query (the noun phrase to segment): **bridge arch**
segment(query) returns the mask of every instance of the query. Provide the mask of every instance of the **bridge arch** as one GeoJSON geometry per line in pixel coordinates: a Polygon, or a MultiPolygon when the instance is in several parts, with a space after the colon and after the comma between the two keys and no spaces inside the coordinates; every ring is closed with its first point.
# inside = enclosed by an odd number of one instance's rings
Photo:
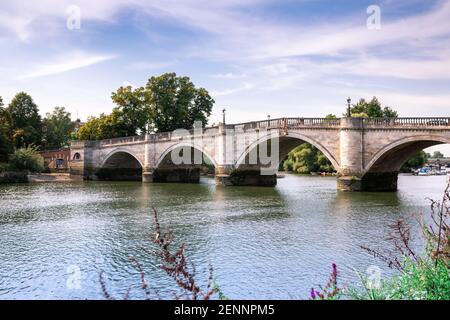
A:
{"type": "Polygon", "coordinates": [[[412,157],[420,151],[436,145],[450,143],[450,137],[441,136],[439,135],[428,134],[426,135],[416,135],[396,140],[384,146],[379,150],[375,154],[364,169],[361,181],[361,186],[362,190],[371,191],[397,191],[398,174],[402,166],[412,157]]]}
{"type": "Polygon", "coordinates": [[[121,180],[140,181],[142,178],[143,167],[143,163],[139,157],[132,151],[125,148],[117,148],[108,153],[103,159],[96,173],[97,178],[100,180],[121,180]]]}
{"type": "Polygon", "coordinates": [[[214,166],[217,167],[217,162],[203,147],[193,143],[189,142],[180,142],[182,143],[178,143],[171,146],[163,152],[157,161],[154,168],[158,168],[172,151],[175,151],[176,149],[187,148],[185,147],[190,148],[198,151],[202,153],[202,155],[206,156],[209,161],[211,161],[214,166]]]}
{"type": "Polygon", "coordinates": [[[251,152],[260,145],[274,139],[279,139],[279,163],[281,163],[291,151],[303,143],[308,143],[315,147],[325,155],[327,159],[331,162],[334,168],[339,171],[340,166],[338,161],[335,155],[322,144],[320,142],[313,138],[298,132],[292,131],[287,135],[271,134],[267,134],[259,138],[248,146],[245,150],[239,157],[236,163],[235,167],[238,168],[245,164],[245,162],[251,152]]]}
{"type": "Polygon", "coordinates": [[[450,144],[450,137],[435,135],[417,135],[408,137],[397,140],[389,144],[384,146],[378,151],[375,154],[365,167],[365,173],[381,169],[386,169],[390,168],[394,170],[399,170],[404,163],[418,152],[431,146],[442,144],[450,144]],[[389,162],[389,158],[395,158],[395,161],[389,162]]]}
{"type": "Polygon", "coordinates": [[[155,168],[153,174],[153,182],[167,182],[190,183],[200,183],[200,174],[213,174],[218,165],[216,161],[205,148],[192,142],[181,142],[173,145],[166,149],[159,157],[155,164],[155,168]],[[190,159],[191,163],[173,164],[171,156],[172,152],[182,153],[183,157],[187,149],[190,154],[190,159]],[[198,151],[201,155],[201,159],[198,159],[195,154],[198,151]],[[198,164],[195,160],[201,160],[198,164]]]}

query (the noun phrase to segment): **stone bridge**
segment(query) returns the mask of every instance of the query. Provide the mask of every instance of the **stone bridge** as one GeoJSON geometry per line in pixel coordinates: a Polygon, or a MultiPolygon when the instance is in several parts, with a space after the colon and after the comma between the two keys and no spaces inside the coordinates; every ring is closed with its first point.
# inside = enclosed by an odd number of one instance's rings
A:
{"type": "Polygon", "coordinates": [[[229,125],[223,124],[210,128],[198,128],[190,130],[178,130],[168,133],[159,133],[97,141],[77,141],[72,143],[70,152],[71,156],[70,167],[71,174],[94,180],[141,180],[145,182],[177,182],[194,183],[199,182],[200,168],[205,164],[215,168],[216,183],[226,185],[247,185],[270,186],[276,185],[276,172],[281,161],[285,159],[289,152],[302,143],[307,142],[319,149],[332,163],[338,174],[338,186],[339,190],[360,191],[397,191],[397,179],[400,168],[408,159],[419,151],[431,146],[441,144],[450,144],[450,118],[399,118],[391,119],[377,118],[373,119],[353,118],[330,119],[318,118],[284,118],[263,121],[229,125]]]}

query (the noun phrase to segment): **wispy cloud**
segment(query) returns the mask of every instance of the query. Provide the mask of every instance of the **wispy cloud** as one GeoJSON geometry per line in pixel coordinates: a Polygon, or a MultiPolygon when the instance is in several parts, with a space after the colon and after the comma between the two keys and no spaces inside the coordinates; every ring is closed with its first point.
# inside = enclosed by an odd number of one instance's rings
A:
{"type": "Polygon", "coordinates": [[[226,73],[220,73],[212,75],[213,78],[220,79],[237,79],[245,77],[245,74],[237,74],[230,72],[226,73]]]}
{"type": "Polygon", "coordinates": [[[210,93],[214,96],[224,96],[229,95],[240,92],[252,89],[254,86],[253,84],[246,82],[244,82],[241,86],[229,89],[219,90],[214,90],[210,93]]]}
{"type": "Polygon", "coordinates": [[[82,53],[84,54],[78,54],[61,57],[57,59],[58,61],[38,66],[35,70],[30,73],[24,74],[18,77],[19,80],[34,78],[59,74],[93,65],[116,58],[116,55],[89,55],[82,53]]]}

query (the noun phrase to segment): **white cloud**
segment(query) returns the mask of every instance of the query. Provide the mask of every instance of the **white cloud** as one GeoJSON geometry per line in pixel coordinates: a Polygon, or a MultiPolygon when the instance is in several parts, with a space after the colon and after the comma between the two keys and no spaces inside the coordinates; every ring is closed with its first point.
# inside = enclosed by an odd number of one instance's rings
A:
{"type": "Polygon", "coordinates": [[[86,67],[103,62],[109,60],[116,58],[114,55],[90,55],[83,53],[76,53],[78,54],[69,55],[62,57],[58,58],[56,62],[45,64],[38,66],[35,70],[30,73],[24,74],[19,76],[18,79],[21,80],[40,77],[54,75],[86,67]]]}

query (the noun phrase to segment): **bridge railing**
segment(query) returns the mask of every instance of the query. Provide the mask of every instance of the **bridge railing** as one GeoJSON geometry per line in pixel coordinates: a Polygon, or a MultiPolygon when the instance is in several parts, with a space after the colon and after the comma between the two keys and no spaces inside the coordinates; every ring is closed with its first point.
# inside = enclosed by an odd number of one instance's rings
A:
{"type": "Polygon", "coordinates": [[[129,143],[140,142],[145,141],[145,135],[141,135],[139,136],[135,136],[119,138],[115,138],[102,140],[98,141],[100,142],[100,146],[110,145],[121,144],[129,143]]]}
{"type": "Polygon", "coordinates": [[[444,117],[431,117],[429,118],[371,118],[363,119],[364,126],[367,127],[450,127],[450,118],[444,117]]]}
{"type": "Polygon", "coordinates": [[[234,127],[237,130],[260,129],[276,129],[291,128],[314,127],[340,127],[340,119],[316,118],[281,118],[279,119],[275,119],[244,123],[239,124],[235,124],[234,127]]]}

